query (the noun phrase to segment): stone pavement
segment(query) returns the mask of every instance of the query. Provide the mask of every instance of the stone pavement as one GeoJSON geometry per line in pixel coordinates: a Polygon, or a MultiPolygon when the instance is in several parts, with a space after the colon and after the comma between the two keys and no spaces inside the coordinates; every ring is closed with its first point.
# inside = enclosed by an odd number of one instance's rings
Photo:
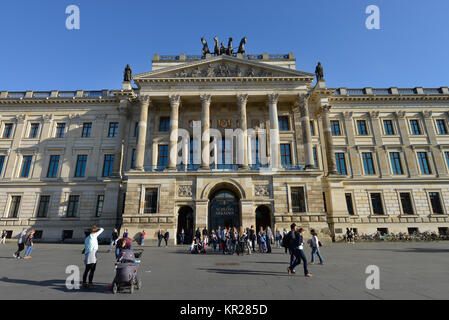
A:
{"type": "MultiPolygon", "coordinates": [[[[0,299],[186,299],[191,300],[216,299],[220,300],[233,299],[423,299],[449,299],[449,290],[446,282],[449,277],[449,242],[424,242],[400,243],[385,243],[329,244],[322,248],[322,253],[326,262],[324,266],[316,265],[310,266],[311,278],[305,278],[302,274],[302,266],[297,267],[297,275],[289,276],[286,271],[289,259],[282,249],[275,249],[272,254],[255,254],[248,256],[231,256],[218,254],[192,255],[187,253],[187,247],[172,247],[164,248],[146,247],[139,270],[144,288],[133,295],[127,293],[113,295],[105,289],[114,277],[113,252],[107,253],[107,246],[101,246],[98,256],[99,260],[94,280],[98,285],[95,291],[79,290],[68,290],[65,286],[65,270],[68,265],[78,265],[82,274],[84,267],[81,253],[82,245],[70,244],[36,244],[33,253],[33,258],[29,260],[17,260],[11,257],[17,246],[13,243],[0,246],[0,299]],[[366,290],[365,281],[368,276],[365,272],[367,265],[377,265],[380,269],[380,290],[366,290]]],[[[307,247],[306,253],[309,258],[311,253],[307,247]]]]}

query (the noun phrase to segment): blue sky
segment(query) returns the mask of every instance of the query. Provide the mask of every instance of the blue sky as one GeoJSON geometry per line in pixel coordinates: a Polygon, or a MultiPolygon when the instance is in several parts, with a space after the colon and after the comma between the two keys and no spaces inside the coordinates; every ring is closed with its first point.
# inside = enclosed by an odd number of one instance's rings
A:
{"type": "Polygon", "coordinates": [[[449,18],[449,0],[423,0],[289,0],[279,1],[253,0],[195,1],[111,0],[4,0],[0,12],[0,90],[16,91],[23,90],[73,90],[116,89],[121,87],[123,69],[128,62],[135,73],[150,71],[153,54],[200,54],[202,48],[200,38],[204,35],[212,49],[214,35],[227,44],[227,37],[233,37],[235,47],[243,36],[247,37],[246,53],[294,53],[297,60],[297,69],[313,73],[317,61],[321,61],[325,69],[325,76],[328,87],[413,87],[417,86],[430,87],[449,86],[449,18]],[[81,30],[66,30],[66,7],[73,4],[79,6],[81,14],[81,30]],[[367,5],[377,5],[380,9],[381,30],[368,30],[365,26],[367,5]]]}

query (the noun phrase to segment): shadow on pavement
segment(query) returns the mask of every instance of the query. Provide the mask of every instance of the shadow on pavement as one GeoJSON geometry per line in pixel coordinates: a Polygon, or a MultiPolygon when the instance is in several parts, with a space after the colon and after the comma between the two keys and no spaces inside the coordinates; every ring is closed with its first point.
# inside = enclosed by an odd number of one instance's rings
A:
{"type": "Polygon", "coordinates": [[[211,273],[228,274],[237,275],[235,274],[249,275],[262,276],[260,275],[271,276],[277,276],[275,277],[282,276],[290,276],[285,272],[273,272],[265,271],[245,270],[236,270],[228,269],[208,268],[200,268],[197,270],[207,271],[211,273]]]}
{"type": "Polygon", "coordinates": [[[46,287],[52,289],[68,293],[75,293],[83,291],[107,294],[111,292],[106,290],[110,284],[99,283],[95,283],[95,289],[89,290],[85,289],[77,290],[71,290],[67,288],[65,280],[47,280],[39,281],[20,279],[13,279],[5,277],[1,277],[0,281],[8,283],[20,284],[46,287]]]}

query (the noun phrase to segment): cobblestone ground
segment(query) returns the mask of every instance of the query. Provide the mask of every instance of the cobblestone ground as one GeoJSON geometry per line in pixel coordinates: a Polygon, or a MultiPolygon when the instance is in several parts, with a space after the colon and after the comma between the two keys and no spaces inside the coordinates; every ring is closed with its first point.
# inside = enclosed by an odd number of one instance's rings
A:
{"type": "MultiPolygon", "coordinates": [[[[257,299],[449,299],[449,290],[447,286],[449,275],[449,242],[424,242],[398,243],[384,243],[330,244],[321,249],[326,264],[309,266],[313,278],[303,278],[301,265],[297,267],[297,276],[288,276],[286,270],[290,258],[280,249],[274,249],[273,254],[255,254],[248,256],[231,256],[219,254],[193,255],[187,253],[187,247],[172,247],[164,248],[146,247],[139,270],[143,285],[143,289],[132,294],[126,293],[114,295],[106,289],[114,277],[113,252],[107,253],[107,246],[101,246],[98,256],[99,260],[94,281],[97,285],[96,290],[68,290],[65,285],[66,274],[65,270],[68,265],[78,265],[82,274],[84,269],[81,252],[83,245],[36,244],[33,253],[33,258],[29,260],[18,260],[11,257],[17,246],[13,242],[0,246],[0,299],[116,299],[120,298],[147,299],[257,299]],[[377,265],[380,269],[380,290],[368,290],[365,285],[366,277],[365,270],[368,265],[377,265]]],[[[309,258],[311,253],[307,248],[306,253],[309,258]]]]}

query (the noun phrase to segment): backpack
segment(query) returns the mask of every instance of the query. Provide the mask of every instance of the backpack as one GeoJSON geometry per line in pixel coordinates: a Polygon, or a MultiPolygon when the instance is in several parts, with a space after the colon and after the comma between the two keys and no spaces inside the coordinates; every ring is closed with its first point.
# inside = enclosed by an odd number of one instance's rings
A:
{"type": "Polygon", "coordinates": [[[288,233],[283,237],[282,242],[282,247],[287,248],[291,247],[290,246],[291,237],[291,233],[290,232],[288,233]]]}

